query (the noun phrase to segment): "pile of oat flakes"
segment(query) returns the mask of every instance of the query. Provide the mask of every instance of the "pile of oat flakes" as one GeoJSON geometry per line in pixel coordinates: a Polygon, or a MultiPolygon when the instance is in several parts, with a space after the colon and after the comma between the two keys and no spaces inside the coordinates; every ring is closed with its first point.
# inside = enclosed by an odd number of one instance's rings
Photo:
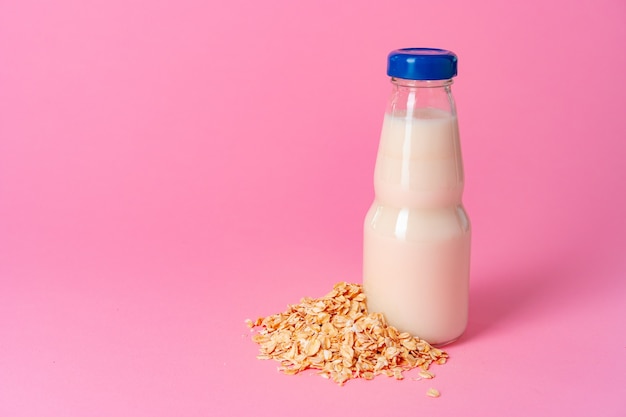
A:
{"type": "MultiPolygon", "coordinates": [[[[400,379],[404,379],[403,372],[417,367],[421,368],[419,374],[420,378],[429,379],[435,375],[427,371],[432,363],[444,364],[448,357],[447,353],[408,333],[401,333],[392,326],[387,324],[382,314],[367,312],[365,298],[361,285],[342,282],[335,285],[333,290],[322,298],[303,298],[299,304],[289,306],[285,312],[253,320],[246,320],[249,327],[258,330],[253,339],[260,347],[259,359],[273,359],[280,362],[279,370],[287,374],[295,374],[308,369],[318,370],[321,376],[331,379],[340,385],[353,378],[371,379],[381,374],[400,379]]],[[[426,395],[438,398],[439,392],[432,387],[426,395]]]]}

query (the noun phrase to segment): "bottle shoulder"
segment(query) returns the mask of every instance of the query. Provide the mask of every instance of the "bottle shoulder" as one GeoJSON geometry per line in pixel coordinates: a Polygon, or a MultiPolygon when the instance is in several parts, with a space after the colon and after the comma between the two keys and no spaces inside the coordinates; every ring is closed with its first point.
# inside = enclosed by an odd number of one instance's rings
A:
{"type": "Polygon", "coordinates": [[[393,238],[400,238],[410,240],[424,240],[456,238],[462,236],[469,235],[471,231],[471,225],[469,217],[462,204],[458,204],[435,208],[419,208],[397,207],[382,204],[379,200],[375,200],[365,216],[365,227],[366,231],[393,238]]]}

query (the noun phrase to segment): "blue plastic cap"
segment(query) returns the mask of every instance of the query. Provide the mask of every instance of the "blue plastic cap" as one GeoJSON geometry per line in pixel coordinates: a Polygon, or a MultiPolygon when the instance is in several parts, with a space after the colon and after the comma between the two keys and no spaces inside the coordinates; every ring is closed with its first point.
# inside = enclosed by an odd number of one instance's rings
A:
{"type": "Polygon", "coordinates": [[[442,80],[449,79],[457,75],[457,56],[452,52],[447,50],[430,48],[406,48],[392,51],[388,57],[388,61],[387,74],[392,77],[414,80],[442,80]]]}

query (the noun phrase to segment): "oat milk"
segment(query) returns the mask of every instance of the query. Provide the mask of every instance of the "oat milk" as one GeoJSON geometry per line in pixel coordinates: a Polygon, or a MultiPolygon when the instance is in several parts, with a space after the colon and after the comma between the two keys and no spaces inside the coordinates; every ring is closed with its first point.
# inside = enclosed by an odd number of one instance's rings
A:
{"type": "Polygon", "coordinates": [[[384,119],[374,174],[375,199],[365,218],[364,241],[363,282],[369,312],[382,312],[391,325],[434,344],[445,344],[455,340],[463,333],[467,324],[470,250],[470,222],[462,204],[464,179],[457,120],[454,112],[432,108],[414,108],[403,112],[388,112],[384,119]]]}

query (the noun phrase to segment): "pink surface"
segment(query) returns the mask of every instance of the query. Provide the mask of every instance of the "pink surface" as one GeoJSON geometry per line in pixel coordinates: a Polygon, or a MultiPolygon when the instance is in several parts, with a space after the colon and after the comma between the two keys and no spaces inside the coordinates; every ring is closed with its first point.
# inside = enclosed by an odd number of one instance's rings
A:
{"type": "Polygon", "coordinates": [[[625,139],[626,7],[623,1],[436,2],[282,1],[40,1],[0,2],[0,416],[319,416],[435,415],[439,416],[626,415],[626,188],[625,139]],[[290,377],[277,373],[275,363],[259,360],[243,319],[276,313],[305,296],[322,296],[339,280],[361,282],[361,221],[373,197],[372,176],[375,152],[389,86],[384,61],[389,50],[409,46],[448,47],[460,56],[460,74],[454,87],[460,118],[467,181],[465,201],[474,226],[470,327],[462,339],[449,347],[450,363],[434,368],[434,381],[357,380],[340,387],[311,373],[290,377]],[[438,400],[424,396],[431,385],[443,392],[438,400]]]}

